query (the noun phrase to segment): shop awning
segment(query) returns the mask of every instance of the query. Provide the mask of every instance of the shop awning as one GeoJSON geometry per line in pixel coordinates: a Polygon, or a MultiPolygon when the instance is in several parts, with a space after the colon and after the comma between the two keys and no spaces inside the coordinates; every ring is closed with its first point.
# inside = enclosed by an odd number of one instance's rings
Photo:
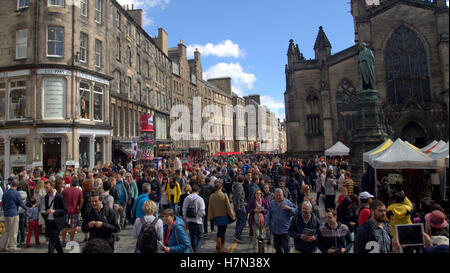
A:
{"type": "Polygon", "coordinates": [[[350,151],[350,149],[342,143],[339,140],[337,143],[325,151],[325,156],[348,156],[350,151]]]}
{"type": "Polygon", "coordinates": [[[437,169],[437,160],[432,158],[426,154],[416,150],[406,143],[399,138],[386,149],[376,155],[370,156],[365,162],[369,163],[374,169],[437,169]]]}

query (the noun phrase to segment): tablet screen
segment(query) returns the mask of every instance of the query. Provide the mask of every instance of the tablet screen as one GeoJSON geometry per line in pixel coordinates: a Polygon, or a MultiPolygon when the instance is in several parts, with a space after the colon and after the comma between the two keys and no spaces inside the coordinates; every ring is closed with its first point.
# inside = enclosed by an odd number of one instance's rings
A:
{"type": "Polygon", "coordinates": [[[422,232],[423,232],[423,224],[411,224],[409,225],[396,225],[396,231],[398,235],[399,239],[400,245],[405,246],[415,246],[422,245],[424,244],[422,232]]]}

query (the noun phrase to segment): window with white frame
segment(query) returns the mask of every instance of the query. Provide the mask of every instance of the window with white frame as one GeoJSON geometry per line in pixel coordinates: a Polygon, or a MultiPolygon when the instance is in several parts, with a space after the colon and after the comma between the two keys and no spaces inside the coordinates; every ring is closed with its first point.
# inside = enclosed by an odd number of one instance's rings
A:
{"type": "Polygon", "coordinates": [[[6,90],[6,85],[5,81],[0,81],[0,120],[4,120],[6,115],[6,96],[5,98],[6,90]]]}
{"type": "Polygon", "coordinates": [[[45,119],[64,119],[66,110],[66,79],[62,77],[47,77],[42,80],[43,98],[43,115],[45,119]]]}
{"type": "Polygon", "coordinates": [[[150,68],[149,61],[146,61],[145,68],[145,74],[147,78],[150,78],[150,68]]]}
{"type": "Polygon", "coordinates": [[[103,87],[99,86],[100,85],[95,85],[94,88],[94,120],[98,121],[102,121],[103,119],[103,87]]]}
{"type": "Polygon", "coordinates": [[[95,66],[100,68],[102,65],[102,42],[99,40],[95,40],[95,66]]]}
{"type": "Polygon", "coordinates": [[[120,71],[116,71],[115,74],[115,79],[117,83],[117,93],[120,93],[121,91],[121,73],[120,71]]]}
{"type": "Polygon", "coordinates": [[[137,84],[137,93],[138,101],[141,102],[142,102],[141,89],[141,84],[139,81],[137,84]]]}
{"type": "Polygon", "coordinates": [[[29,7],[29,0],[17,0],[17,9],[21,9],[29,7]]]}
{"type": "Polygon", "coordinates": [[[28,30],[26,29],[16,30],[16,59],[26,59],[27,57],[27,42],[28,30]]]}
{"type": "Polygon", "coordinates": [[[117,10],[116,17],[116,26],[120,31],[121,25],[121,15],[119,10],[117,10]]]}
{"type": "Polygon", "coordinates": [[[102,1],[104,0],[95,0],[95,22],[100,24],[102,21],[102,1]]]}
{"type": "Polygon", "coordinates": [[[149,44],[148,40],[145,40],[144,45],[144,52],[147,53],[149,52],[149,44]]]}
{"type": "Polygon", "coordinates": [[[132,66],[132,57],[131,48],[129,47],[127,47],[127,62],[128,66],[132,66]]]}
{"type": "Polygon", "coordinates": [[[126,32],[128,37],[131,37],[131,23],[129,22],[127,22],[126,32]]]}
{"type": "Polygon", "coordinates": [[[121,130],[121,108],[119,105],[117,112],[117,136],[121,136],[122,131],[121,130]]]}
{"type": "Polygon", "coordinates": [[[22,119],[25,117],[26,97],[26,82],[23,80],[14,80],[16,81],[11,81],[9,84],[9,119],[12,120],[22,119]]]}
{"type": "Polygon", "coordinates": [[[48,27],[47,32],[47,56],[50,57],[63,57],[63,48],[64,32],[64,28],[60,27],[48,27]]]}
{"type": "Polygon", "coordinates": [[[121,42],[120,38],[117,38],[116,43],[116,61],[117,59],[120,63],[121,57],[121,42]]]}
{"type": "Polygon", "coordinates": [[[136,27],[136,43],[139,48],[140,46],[140,33],[138,29],[136,27]]]}
{"type": "Polygon", "coordinates": [[[136,69],[138,74],[139,73],[140,75],[141,71],[141,67],[140,63],[141,65],[140,58],[140,54],[137,54],[137,62],[136,67],[137,65],[136,69]]]}
{"type": "Polygon", "coordinates": [[[81,0],[80,7],[80,11],[82,16],[87,17],[88,17],[88,0],[81,0]]]}
{"type": "Polygon", "coordinates": [[[64,0],[48,0],[48,6],[63,7],[64,7],[64,0]]]}
{"type": "Polygon", "coordinates": [[[80,33],[80,62],[87,63],[88,53],[88,35],[84,33],[80,33]]]}
{"type": "Polygon", "coordinates": [[[127,77],[127,84],[126,82],[127,86],[127,93],[128,97],[131,97],[131,84],[132,80],[131,77],[127,77]]]}
{"type": "Polygon", "coordinates": [[[128,122],[129,135],[130,137],[134,136],[134,114],[132,109],[129,109],[128,114],[129,124],[128,122]]]}
{"type": "Polygon", "coordinates": [[[91,92],[90,88],[91,88],[89,84],[84,82],[80,82],[80,118],[90,120],[90,96],[91,92]]]}
{"type": "Polygon", "coordinates": [[[110,113],[110,119],[111,125],[112,125],[114,129],[113,130],[113,134],[116,135],[117,135],[117,126],[115,125],[115,121],[116,109],[115,104],[111,104],[110,113]]]}

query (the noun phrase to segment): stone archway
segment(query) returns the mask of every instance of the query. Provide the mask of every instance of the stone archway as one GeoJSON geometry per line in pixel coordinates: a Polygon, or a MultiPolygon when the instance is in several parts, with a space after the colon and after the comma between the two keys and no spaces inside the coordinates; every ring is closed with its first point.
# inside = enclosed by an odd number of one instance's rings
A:
{"type": "Polygon", "coordinates": [[[413,121],[410,121],[401,129],[400,138],[405,141],[409,142],[417,147],[421,148],[425,146],[426,144],[426,140],[427,136],[425,130],[417,123],[413,121]]]}

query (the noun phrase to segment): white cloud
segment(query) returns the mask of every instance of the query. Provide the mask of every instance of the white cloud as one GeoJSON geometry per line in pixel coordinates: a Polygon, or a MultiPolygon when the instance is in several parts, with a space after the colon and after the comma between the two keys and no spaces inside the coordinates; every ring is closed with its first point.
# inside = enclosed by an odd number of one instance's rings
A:
{"type": "Polygon", "coordinates": [[[264,95],[260,96],[261,104],[266,106],[270,109],[269,110],[273,112],[281,119],[285,117],[285,105],[283,101],[280,101],[270,96],[264,95]]]}
{"type": "Polygon", "coordinates": [[[239,47],[239,45],[230,40],[226,40],[216,44],[210,43],[203,45],[198,44],[188,45],[187,48],[187,52],[188,58],[193,58],[196,47],[202,56],[207,56],[211,55],[219,57],[232,57],[236,58],[243,57],[247,54],[245,51],[239,47]]]}
{"type": "Polygon", "coordinates": [[[245,90],[251,90],[253,87],[253,85],[257,79],[254,74],[245,72],[239,63],[219,63],[206,70],[203,74],[204,78],[207,79],[214,78],[231,77],[232,79],[233,92],[234,92],[240,96],[243,96],[245,90]]]}

